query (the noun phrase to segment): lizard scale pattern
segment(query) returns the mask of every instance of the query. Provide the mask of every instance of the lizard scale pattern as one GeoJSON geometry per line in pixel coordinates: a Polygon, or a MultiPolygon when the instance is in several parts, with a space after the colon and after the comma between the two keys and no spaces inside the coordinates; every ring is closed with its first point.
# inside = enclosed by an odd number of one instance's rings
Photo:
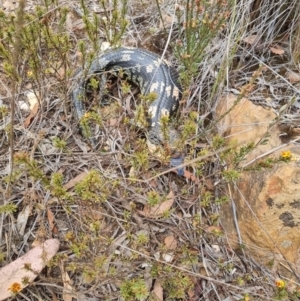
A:
{"type": "MultiPolygon", "coordinates": [[[[150,104],[148,111],[150,119],[148,138],[150,142],[157,145],[163,143],[163,136],[160,124],[161,117],[166,116],[172,116],[177,109],[181,95],[180,86],[178,82],[178,75],[175,69],[170,66],[169,63],[162,59],[157,55],[143,49],[135,48],[121,48],[110,50],[105,52],[93,60],[85,78],[82,70],[76,75],[79,79],[79,84],[73,91],[72,97],[78,119],[80,120],[87,111],[82,100],[85,94],[86,84],[88,77],[101,72],[111,70],[116,71],[120,70],[127,75],[128,79],[137,85],[143,95],[153,92],[157,94],[157,99],[150,104]]],[[[176,140],[172,136],[176,131],[171,129],[170,134],[170,140],[176,140]]]]}

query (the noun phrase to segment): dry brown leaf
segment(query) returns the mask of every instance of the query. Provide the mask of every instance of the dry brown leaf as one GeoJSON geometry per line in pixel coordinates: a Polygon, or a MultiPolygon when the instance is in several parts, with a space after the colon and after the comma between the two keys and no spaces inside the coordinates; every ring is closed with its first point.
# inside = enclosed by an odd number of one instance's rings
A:
{"type": "Polygon", "coordinates": [[[244,42],[249,44],[252,45],[258,40],[258,36],[256,35],[250,35],[242,39],[244,42]]]}
{"type": "Polygon", "coordinates": [[[68,190],[73,187],[78,183],[80,182],[86,177],[87,173],[88,172],[82,172],[82,173],[78,175],[74,178],[69,181],[68,183],[63,186],[66,190],[68,190]]]}
{"type": "Polygon", "coordinates": [[[273,47],[270,47],[271,52],[275,54],[282,55],[286,52],[285,51],[281,46],[277,45],[273,47]]]}
{"type": "Polygon", "coordinates": [[[170,236],[165,237],[164,241],[165,245],[168,250],[175,250],[177,247],[177,241],[173,235],[168,235],[170,236]]]}
{"type": "Polygon", "coordinates": [[[27,118],[25,119],[24,123],[24,127],[28,127],[30,125],[37,113],[39,108],[39,103],[36,103],[33,108],[31,112],[27,118]]]}
{"type": "Polygon", "coordinates": [[[0,269],[0,300],[3,300],[7,298],[12,297],[33,281],[51,258],[56,254],[59,248],[59,239],[48,239],[41,245],[34,248],[24,255],[0,269]],[[26,279],[26,282],[23,280],[26,279]]]}
{"type": "Polygon", "coordinates": [[[212,191],[214,191],[214,184],[211,178],[207,178],[204,180],[204,184],[207,189],[207,190],[212,191]]]}
{"type": "Polygon", "coordinates": [[[50,229],[52,232],[52,233],[56,234],[58,231],[57,227],[55,225],[55,219],[54,215],[50,209],[48,207],[47,212],[47,216],[50,228],[50,229]]]}
{"type": "Polygon", "coordinates": [[[113,127],[118,127],[116,126],[120,124],[120,120],[117,118],[110,118],[109,121],[109,125],[113,127]]]}
{"type": "Polygon", "coordinates": [[[153,293],[157,299],[158,300],[163,300],[163,288],[159,280],[157,279],[154,284],[153,293]]]}
{"type": "Polygon", "coordinates": [[[32,207],[28,205],[18,214],[17,221],[17,228],[20,234],[20,235],[24,235],[25,228],[28,220],[28,218],[31,212],[32,208],[32,207]]]}
{"type": "Polygon", "coordinates": [[[300,82],[300,74],[292,71],[288,72],[286,76],[290,83],[296,83],[300,82]]]}
{"type": "Polygon", "coordinates": [[[72,292],[73,290],[73,288],[71,284],[71,280],[68,274],[65,270],[64,267],[62,259],[59,264],[59,266],[61,270],[61,274],[64,286],[63,299],[65,301],[72,301],[73,296],[72,292]]]}
{"type": "Polygon", "coordinates": [[[174,202],[174,192],[171,190],[167,197],[167,200],[161,203],[154,206],[145,205],[143,210],[141,211],[142,210],[137,211],[142,215],[149,218],[156,218],[161,216],[167,211],[171,208],[174,202]]]}
{"type": "Polygon", "coordinates": [[[52,288],[47,287],[47,288],[50,292],[52,296],[52,301],[59,301],[58,297],[57,296],[52,288]]]}
{"type": "Polygon", "coordinates": [[[189,277],[192,282],[194,283],[194,287],[191,287],[188,291],[189,301],[199,300],[203,294],[203,290],[201,280],[201,278],[189,277]]]}
{"type": "Polygon", "coordinates": [[[62,277],[64,285],[64,291],[67,291],[63,293],[63,300],[66,301],[72,301],[73,297],[73,295],[68,292],[71,292],[72,290],[72,286],[70,285],[70,281],[71,281],[69,276],[67,272],[63,272],[65,273],[62,273],[62,277]]]}
{"type": "Polygon", "coordinates": [[[201,181],[190,172],[188,170],[184,170],[184,177],[196,183],[197,184],[201,181]]]}

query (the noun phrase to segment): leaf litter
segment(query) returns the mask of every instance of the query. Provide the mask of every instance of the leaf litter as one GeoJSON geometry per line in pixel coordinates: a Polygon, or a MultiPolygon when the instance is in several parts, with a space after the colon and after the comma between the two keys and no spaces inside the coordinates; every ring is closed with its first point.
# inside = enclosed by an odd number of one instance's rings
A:
{"type": "MultiPolygon", "coordinates": [[[[63,178],[62,187],[68,191],[64,200],[51,195],[48,189],[22,170],[18,185],[13,188],[13,194],[9,202],[18,203],[16,228],[21,236],[21,244],[11,233],[5,248],[18,256],[26,255],[26,262],[32,266],[32,253],[39,263],[40,249],[29,250],[30,243],[37,244],[38,240],[32,241],[31,233],[45,240],[47,259],[53,257],[59,249],[58,240],[48,237],[58,237],[62,247],[59,254],[63,259],[47,273],[42,272],[45,262],[34,268],[34,277],[30,273],[28,291],[18,277],[22,270],[21,257],[14,261],[10,253],[3,268],[15,272],[11,277],[5,272],[3,288],[3,296],[20,290],[28,296],[34,296],[36,291],[47,299],[71,300],[80,294],[82,300],[96,299],[101,300],[104,296],[117,299],[121,281],[128,278],[140,278],[150,274],[144,267],[158,268],[160,264],[172,264],[172,273],[161,270],[159,276],[150,278],[153,287],[147,283],[147,289],[163,301],[168,293],[164,281],[174,274],[177,278],[187,274],[192,281],[187,294],[187,300],[208,300],[216,298],[223,300],[238,300],[243,298],[242,292],[268,295],[268,289],[251,283],[260,283],[265,271],[253,272],[251,281],[245,287],[225,286],[248,273],[242,266],[245,261],[249,272],[258,270],[254,262],[235,253],[219,235],[223,230],[209,217],[220,209],[217,204],[203,204],[203,194],[215,191],[215,178],[210,176],[215,171],[210,166],[200,171],[206,174],[198,176],[186,169],[183,179],[169,173],[164,176],[157,176],[158,170],[164,172],[167,166],[151,154],[147,172],[134,167],[135,151],[144,148],[136,141],[145,139],[141,133],[128,126],[119,125],[118,131],[107,131],[111,127],[117,127],[119,120],[125,121],[121,111],[116,118],[110,117],[103,132],[98,136],[102,149],[94,152],[78,131],[78,124],[72,114],[72,109],[63,93],[59,95],[59,82],[66,74],[62,68],[55,75],[54,68],[50,68],[47,77],[57,84],[55,89],[49,89],[49,83],[44,88],[43,107],[39,107],[38,100],[32,95],[33,105],[27,113],[18,113],[17,123],[21,132],[16,137],[16,150],[31,153],[45,175],[50,177],[52,173],[60,171],[63,178]],[[94,187],[91,179],[90,188],[79,196],[75,187],[82,182],[91,171],[99,170],[100,181],[94,187]],[[52,149],[48,152],[40,145],[58,136],[67,142],[67,148],[63,150],[52,149]],[[147,192],[154,190],[166,199],[159,204],[150,207],[147,201],[147,192]],[[109,186],[110,196],[95,204],[88,193],[99,192],[109,186]],[[24,198],[19,199],[20,192],[33,188],[37,195],[32,205],[24,198]],[[110,186],[115,180],[121,183],[117,188],[110,186]],[[52,296],[46,293],[43,287],[51,288],[52,296]],[[68,227],[61,227],[59,221],[64,221],[68,227]],[[128,178],[132,167],[134,178],[128,178]],[[22,249],[26,244],[26,253],[17,251],[22,249]],[[216,287],[214,280],[222,281],[216,287]],[[20,127],[30,128],[27,132],[20,127]],[[185,270],[181,275],[174,273],[185,270]],[[206,279],[200,275],[213,278],[206,279]],[[48,228],[43,228],[44,222],[48,228]]],[[[143,13],[147,18],[139,24],[136,20],[131,32],[138,32],[136,37],[125,37],[134,47],[142,34],[146,35],[145,30],[162,30],[162,23],[153,14],[153,7],[149,2],[146,7],[135,13],[143,13]]],[[[67,14],[67,30],[78,37],[83,33],[84,21],[73,12],[67,14]]],[[[147,39],[147,44],[162,53],[165,38],[151,34],[147,39]]],[[[254,34],[241,39],[249,46],[260,47],[260,35],[254,34]]],[[[173,17],[170,4],[164,3],[165,26],[170,27],[173,17]]],[[[269,51],[281,59],[285,54],[284,47],[270,44],[269,51]]],[[[242,79],[249,75],[247,65],[241,69],[242,75],[234,84],[239,88],[245,85],[242,79]]],[[[279,83],[272,77],[267,77],[267,83],[264,87],[273,87],[271,95],[279,91],[276,87],[279,83]]],[[[7,11],[15,9],[12,2],[6,0],[3,5],[7,11]]],[[[294,83],[298,83],[297,76],[286,74],[287,78],[294,83]]],[[[14,226],[15,221],[7,215],[4,221],[14,226]]],[[[130,101],[125,96],[126,110],[131,112],[130,101]]],[[[74,61],[80,60],[79,52],[74,49],[74,61]]],[[[1,166],[9,166],[7,157],[1,166]]],[[[29,98],[23,98],[24,103],[31,102],[29,98]]],[[[250,95],[257,97],[254,89],[250,95]]],[[[13,298],[19,301],[21,297],[17,295],[13,298]]],[[[28,1],[29,6],[34,7],[32,1],[28,1]]]]}

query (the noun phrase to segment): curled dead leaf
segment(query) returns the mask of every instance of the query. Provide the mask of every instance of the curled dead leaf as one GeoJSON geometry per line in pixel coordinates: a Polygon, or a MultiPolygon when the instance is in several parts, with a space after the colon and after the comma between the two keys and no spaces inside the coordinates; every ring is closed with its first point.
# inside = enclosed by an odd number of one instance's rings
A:
{"type": "Polygon", "coordinates": [[[78,183],[82,181],[87,175],[87,172],[82,172],[82,173],[78,175],[63,186],[64,188],[64,189],[68,190],[73,187],[78,183]]]}
{"type": "Polygon", "coordinates": [[[155,218],[160,217],[167,211],[171,208],[174,202],[174,192],[171,190],[167,197],[166,201],[163,202],[154,206],[145,205],[143,210],[139,210],[138,212],[142,215],[149,218],[155,218]]]}
{"type": "Polygon", "coordinates": [[[50,229],[52,232],[52,233],[56,234],[58,231],[57,227],[55,225],[55,218],[53,213],[49,207],[47,210],[47,216],[49,224],[50,229]]]}
{"type": "Polygon", "coordinates": [[[25,228],[28,220],[29,215],[31,214],[32,208],[30,205],[28,205],[18,214],[17,221],[17,228],[20,234],[20,235],[24,235],[25,228]]]}
{"type": "Polygon", "coordinates": [[[72,301],[73,297],[76,297],[72,294],[73,288],[71,284],[71,280],[69,276],[67,270],[66,272],[62,261],[60,261],[59,264],[59,266],[61,270],[61,275],[63,282],[64,285],[63,298],[64,301],[72,301]]]}
{"type": "Polygon", "coordinates": [[[30,125],[37,113],[39,108],[39,103],[36,103],[32,109],[31,112],[27,118],[25,119],[24,123],[24,127],[28,127],[30,125]]]}
{"type": "Polygon", "coordinates": [[[168,250],[175,250],[177,247],[177,241],[174,236],[175,235],[167,235],[169,236],[165,237],[164,241],[165,245],[168,250]]]}
{"type": "Polygon", "coordinates": [[[257,42],[258,38],[258,35],[250,35],[242,39],[244,42],[249,44],[252,45],[256,42],[257,42]]]}
{"type": "Polygon", "coordinates": [[[282,55],[286,52],[285,51],[281,46],[277,45],[273,47],[270,47],[271,52],[275,54],[282,55]]]}
{"type": "Polygon", "coordinates": [[[60,244],[58,239],[48,239],[41,245],[34,248],[21,257],[12,262],[0,269],[0,300],[4,300],[12,296],[20,291],[34,280],[45,266],[50,259],[57,253],[60,244]],[[23,280],[26,279],[26,282],[23,280]]]}
{"type": "Polygon", "coordinates": [[[286,76],[289,81],[289,82],[294,83],[296,83],[300,82],[300,74],[292,71],[291,71],[287,73],[286,76]]]}
{"type": "Polygon", "coordinates": [[[192,182],[196,182],[194,183],[198,184],[200,183],[200,180],[190,172],[186,169],[184,171],[184,177],[192,181],[192,182]]]}

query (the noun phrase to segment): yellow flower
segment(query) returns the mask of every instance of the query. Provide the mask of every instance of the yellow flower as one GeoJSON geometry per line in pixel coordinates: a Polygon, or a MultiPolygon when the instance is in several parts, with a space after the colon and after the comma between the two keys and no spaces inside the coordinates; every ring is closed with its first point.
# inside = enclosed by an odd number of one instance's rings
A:
{"type": "Polygon", "coordinates": [[[282,151],[280,156],[282,160],[291,160],[292,156],[292,155],[291,151],[282,151]]]}
{"type": "Polygon", "coordinates": [[[9,290],[13,293],[15,294],[21,291],[21,289],[22,289],[20,284],[18,283],[13,283],[8,290],[9,290]]]}
{"type": "Polygon", "coordinates": [[[252,299],[248,296],[250,295],[245,294],[247,295],[245,295],[243,300],[246,301],[250,301],[252,299]]]}
{"type": "Polygon", "coordinates": [[[280,289],[284,288],[286,285],[286,283],[281,279],[276,279],[275,281],[275,285],[280,289]]]}

